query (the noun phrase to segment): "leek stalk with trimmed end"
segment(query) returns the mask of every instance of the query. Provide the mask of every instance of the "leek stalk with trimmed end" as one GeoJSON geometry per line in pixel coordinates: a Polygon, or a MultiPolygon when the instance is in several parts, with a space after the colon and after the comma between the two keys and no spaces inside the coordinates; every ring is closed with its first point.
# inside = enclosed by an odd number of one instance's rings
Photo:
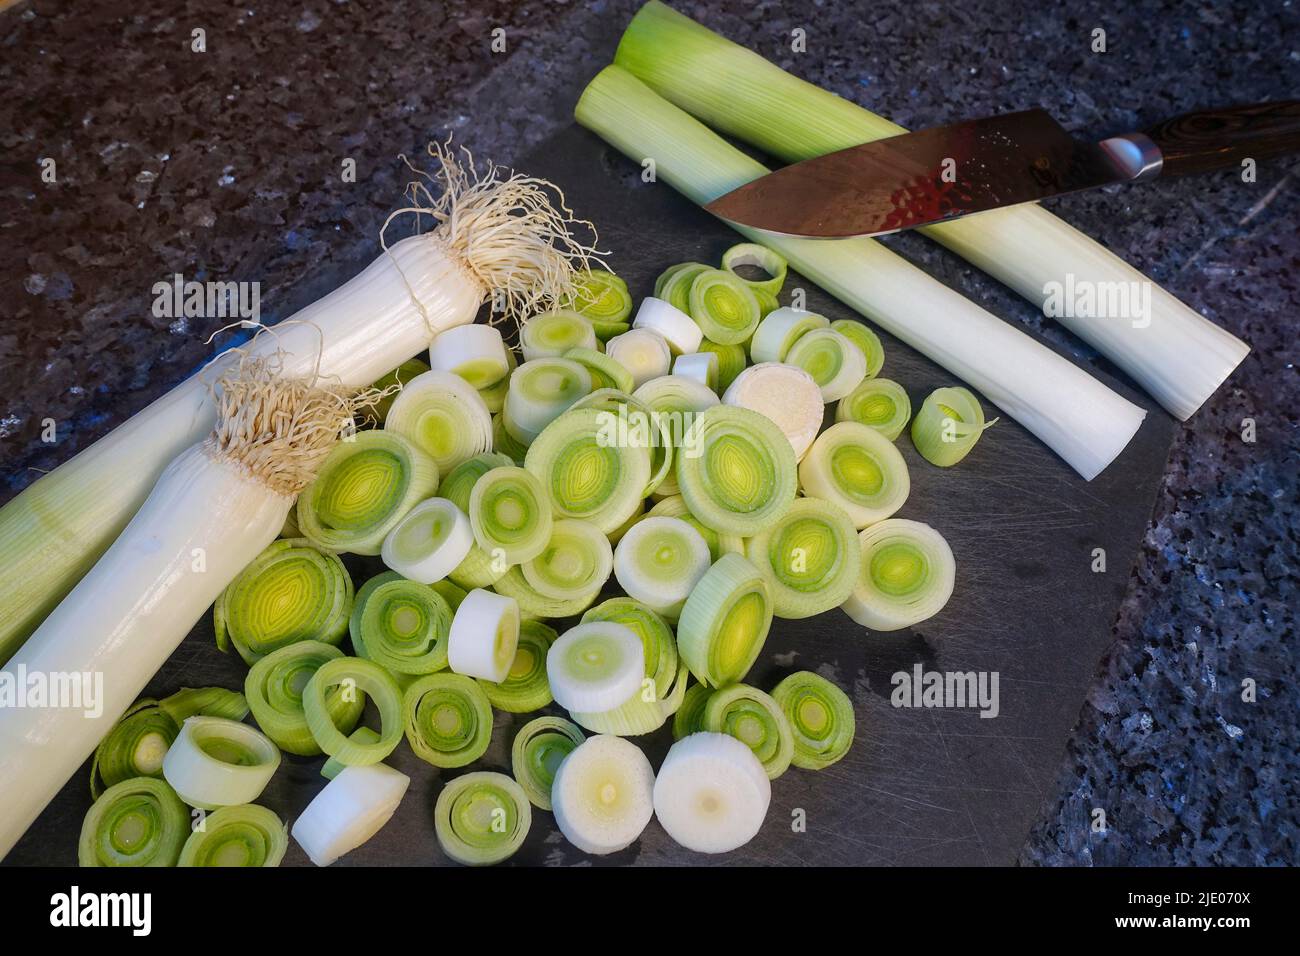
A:
{"type": "MultiPolygon", "coordinates": [[[[1112,253],[1037,204],[1024,204],[924,227],[922,231],[1044,309],[1061,290],[1082,280],[1100,287],[1151,290],[1146,315],[1073,318],[1068,310],[1057,319],[1129,374],[1178,419],[1188,419],[1222,383],[1249,351],[1248,345],[1208,321],[1112,253]]],[[[679,107],[718,130],[744,140],[790,163],[906,132],[902,127],[791,75],[760,56],[729,41],[656,0],[651,0],[634,16],[618,48],[614,62],[679,107]]],[[[939,360],[1009,414],[1026,424],[1019,408],[1009,407],[980,383],[939,360]]],[[[797,269],[840,297],[835,283],[808,271],[799,255],[786,255],[797,269]]],[[[940,312],[915,299],[912,309],[920,321],[934,320],[940,312]]],[[[636,156],[656,156],[659,176],[666,178],[663,153],[647,145],[636,156]]],[[[642,116],[629,131],[655,139],[656,133],[642,116]]],[[[889,272],[863,268],[874,284],[890,284],[889,272]]],[[[765,236],[756,240],[784,252],[788,247],[765,236]]],[[[954,339],[953,352],[964,357],[969,350],[954,339]]],[[[1004,353],[1008,366],[1018,360],[1004,353]]],[[[893,333],[890,322],[877,322],[893,333]]],[[[1094,475],[1108,459],[1095,465],[1094,475]]]]}
{"type": "MultiPolygon", "coordinates": [[[[511,317],[524,317],[571,294],[575,271],[588,263],[591,248],[574,238],[573,231],[590,228],[563,211],[549,184],[492,166],[463,167],[452,150],[437,144],[430,147],[440,196],[435,199],[420,185],[407,212],[434,229],[396,242],[353,279],[276,327],[275,333],[247,346],[265,359],[277,355],[286,376],[314,375],[352,387],[367,386],[428,346],[438,332],[473,321],[480,304],[497,294],[511,317]]],[[[234,351],[181,384],[115,430],[27,488],[0,510],[0,664],[7,660],[118,536],[143,503],[168,463],[210,433],[218,414],[209,387],[240,359],[234,351]]]]}
{"type": "MultiPolygon", "coordinates": [[[[971,385],[1044,441],[1086,479],[1094,477],[1121,452],[1136,432],[1145,413],[1040,343],[990,314],[871,239],[835,240],[792,239],[741,229],[742,233],[781,253],[799,272],[971,385]]],[[[652,91],[624,69],[609,66],[590,83],[578,104],[576,118],[631,158],[655,157],[658,177],[698,203],[704,204],[766,173],[766,169],[652,91]]],[[[677,58],[675,54],[662,60],[656,69],[677,58]]]]}

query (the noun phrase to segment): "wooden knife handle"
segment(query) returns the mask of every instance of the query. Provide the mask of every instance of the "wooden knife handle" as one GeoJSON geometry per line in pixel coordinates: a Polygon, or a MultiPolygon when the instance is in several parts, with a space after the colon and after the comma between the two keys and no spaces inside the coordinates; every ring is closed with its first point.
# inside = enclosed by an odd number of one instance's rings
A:
{"type": "Polygon", "coordinates": [[[1160,123],[1146,131],[1163,155],[1162,176],[1206,172],[1239,166],[1245,158],[1261,159],[1300,152],[1300,101],[1290,100],[1186,113],[1160,123]]]}

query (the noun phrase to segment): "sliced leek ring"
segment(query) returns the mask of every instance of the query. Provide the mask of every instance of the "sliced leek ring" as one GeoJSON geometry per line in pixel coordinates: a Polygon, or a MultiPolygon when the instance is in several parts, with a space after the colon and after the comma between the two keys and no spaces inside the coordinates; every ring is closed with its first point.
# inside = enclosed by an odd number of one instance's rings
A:
{"type": "Polygon", "coordinates": [[[586,317],[592,324],[597,337],[602,341],[617,333],[616,327],[625,325],[631,311],[632,301],[626,282],[616,275],[602,269],[593,269],[577,274],[574,281],[574,295],[566,305],[586,317]]]}
{"type": "Polygon", "coordinates": [[[797,459],[801,459],[817,436],[824,419],[824,405],[820,388],[807,372],[795,366],[770,362],[764,362],[745,369],[729,385],[722,398],[724,404],[747,408],[764,416],[778,425],[789,441],[797,459]]]}
{"type": "Polygon", "coordinates": [[[618,736],[599,735],[588,738],[565,757],[554,777],[551,796],[556,823],[566,839],[581,851],[595,855],[607,855],[625,849],[639,838],[653,815],[655,774],[641,748],[618,736]]]}
{"type": "Polygon", "coordinates": [[[859,534],[862,550],[861,571],[853,593],[842,606],[852,619],[867,628],[878,631],[900,630],[928,619],[943,609],[952,594],[955,578],[955,561],[950,547],[940,533],[924,523],[903,519],[891,518],[872,525],[859,534]]]}
{"type": "Polygon", "coordinates": [[[855,735],[855,719],[851,702],[844,692],[829,681],[812,672],[800,671],[782,680],[772,692],[772,698],[782,709],[792,730],[794,744],[791,764],[802,769],[815,770],[822,769],[838,761],[847,753],[855,735]]]}
{"type": "Polygon", "coordinates": [[[798,498],[781,518],[746,542],[746,556],[763,575],[770,593],[775,616],[790,619],[806,618],[838,607],[852,595],[861,567],[861,550],[854,524],[844,510],[834,504],[811,498],[798,498]]]}
{"type": "MultiPolygon", "coordinates": [[[[483,475],[497,467],[509,466],[513,464],[510,457],[502,453],[490,452],[479,455],[460,464],[445,477],[438,490],[439,497],[450,501],[463,512],[468,512],[471,497],[474,486],[483,475]]],[[[503,560],[497,560],[474,543],[466,556],[448,576],[454,584],[465,590],[490,586],[502,577],[508,568],[508,563],[503,560]]]]}
{"type": "Polygon", "coordinates": [[[393,677],[379,665],[361,658],[344,657],[329,661],[318,668],[303,690],[304,713],[313,736],[323,752],[349,766],[362,766],[375,764],[385,759],[396,748],[402,737],[402,694],[393,677]],[[379,713],[380,723],[379,739],[372,743],[363,743],[347,734],[333,723],[327,703],[331,689],[339,687],[345,699],[359,698],[364,695],[373,701],[379,713]]]}
{"type": "Polygon", "coordinates": [[[928,395],[912,423],[911,434],[914,445],[926,460],[940,467],[951,467],[965,458],[974,447],[983,431],[996,422],[985,422],[983,410],[976,396],[964,387],[948,387],[935,390],[928,395]]]}
{"type": "Polygon", "coordinates": [[[737,274],[756,293],[760,291],[771,296],[778,295],[787,277],[788,263],[781,255],[761,245],[754,243],[742,243],[731,247],[722,255],[722,268],[737,274]],[[768,274],[768,278],[760,280],[751,279],[737,272],[739,266],[757,267],[768,274]]]}
{"type": "Polygon", "coordinates": [[[678,625],[678,652],[699,683],[716,688],[742,680],[760,653],[771,627],[773,608],[767,585],[761,572],[745,558],[737,554],[726,554],[721,557],[701,579],[686,601],[678,625]]]}
{"type": "Polygon", "coordinates": [[[786,307],[777,309],[764,316],[754,333],[749,345],[750,358],[754,363],[785,362],[790,349],[803,334],[816,329],[830,327],[830,322],[826,317],[816,313],[786,307]]]}
{"type": "Polygon", "coordinates": [[[638,386],[648,380],[668,373],[671,365],[671,350],[666,340],[659,333],[646,328],[636,328],[612,338],[606,344],[606,354],[625,367],[632,376],[634,385],[638,386]]]}
{"type": "Polygon", "coordinates": [[[448,654],[450,667],[453,672],[500,683],[507,678],[516,651],[520,628],[519,606],[513,598],[476,588],[465,596],[453,619],[448,654]]]}
{"type": "Polygon", "coordinates": [[[883,346],[877,334],[862,322],[854,319],[842,319],[832,322],[830,327],[843,335],[856,345],[862,352],[866,360],[866,378],[871,379],[878,375],[884,363],[884,353],[883,346]]]}
{"type": "Polygon", "coordinates": [[[690,314],[690,290],[696,277],[701,274],[710,270],[710,266],[704,263],[694,262],[686,262],[670,268],[663,273],[657,282],[654,292],[655,297],[662,299],[684,313],[690,314]]]}
{"type": "MultiPolygon", "coordinates": [[[[378,379],[371,387],[378,392],[385,393],[394,386],[404,386],[419,375],[429,371],[431,366],[419,359],[412,359],[378,379]]],[[[371,416],[375,422],[382,424],[398,393],[394,392],[385,395],[377,401],[371,410],[371,416]]],[[[289,534],[282,534],[283,537],[300,537],[295,525],[293,532],[289,534]]]]}
{"type": "Polygon", "coordinates": [[[658,613],[674,618],[678,616],[686,599],[709,568],[711,559],[708,545],[701,534],[690,524],[677,517],[654,516],[645,518],[624,535],[614,555],[614,573],[620,585],[628,595],[658,613]]]}
{"type": "Polygon", "coordinates": [[[523,575],[521,566],[512,566],[504,576],[493,585],[495,591],[514,600],[518,607],[521,620],[545,620],[570,617],[581,614],[594,602],[599,593],[598,589],[572,598],[554,598],[537,591],[523,575]]]}
{"type": "Polygon", "coordinates": [[[899,436],[911,417],[911,404],[907,392],[897,382],[882,378],[866,379],[848,395],[839,402],[836,411],[837,422],[855,421],[873,428],[889,440],[894,441],[899,436]]]}
{"type": "Polygon", "coordinates": [[[580,399],[592,392],[592,378],[586,368],[577,362],[559,357],[543,357],[527,361],[518,367],[510,378],[510,384],[505,406],[502,413],[506,430],[518,441],[526,445],[531,443],[542,429],[580,399]]]}
{"type": "Polygon", "coordinates": [[[248,805],[221,807],[205,817],[202,828],[193,830],[182,849],[177,865],[181,867],[278,867],[288,847],[288,831],[282,820],[267,807],[248,805]]]}
{"type": "Polygon", "coordinates": [[[702,329],[688,314],[670,303],[656,297],[646,297],[642,301],[632,325],[634,329],[647,329],[660,335],[668,345],[673,356],[693,353],[697,350],[703,337],[702,329]]]}
{"type": "Polygon", "coordinates": [[[456,768],[472,763],[485,753],[490,742],[493,725],[491,706],[482,688],[474,679],[456,673],[438,673],[424,676],[413,682],[405,691],[402,704],[402,717],[406,738],[416,756],[435,767],[456,768]]]}
{"type": "Polygon", "coordinates": [[[163,757],[179,731],[178,723],[159,707],[155,699],[141,699],[128,709],[96,748],[92,762],[90,786],[92,799],[97,799],[107,787],[137,777],[161,777],[163,757]]]}
{"type": "Polygon", "coordinates": [[[440,847],[449,858],[464,865],[476,866],[500,863],[514,855],[523,844],[531,826],[531,804],[525,791],[511,777],[495,772],[476,772],[463,775],[447,782],[435,805],[435,831],[440,847]]]}
{"type": "Polygon", "coordinates": [[[551,703],[553,699],[546,673],[546,659],[551,645],[557,638],[556,631],[537,620],[526,620],[521,622],[516,652],[506,679],[498,683],[479,679],[478,683],[493,708],[508,713],[530,713],[541,709],[551,703]]]}
{"type": "Polygon", "coordinates": [[[359,657],[375,662],[396,675],[420,676],[444,669],[448,666],[448,647],[453,613],[441,595],[426,585],[404,578],[395,572],[385,572],[369,580],[359,589],[356,604],[349,623],[353,646],[359,657]]]}
{"type": "Polygon", "coordinates": [[[780,428],[764,415],[738,406],[720,405],[707,409],[696,416],[683,444],[683,451],[677,455],[677,481],[689,509],[698,519],[720,531],[749,536],[778,518],[794,500],[796,488],[796,461],[792,445],[780,428]]]}
{"type": "Polygon", "coordinates": [[[153,777],[139,777],[125,780],[108,787],[96,800],[84,818],[78,844],[78,864],[82,867],[167,867],[176,865],[189,834],[189,810],[167,782],[153,777]]]}
{"type": "Polygon", "coordinates": [[[484,552],[494,556],[501,555],[510,566],[535,559],[544,549],[551,536],[553,522],[551,510],[545,489],[534,475],[523,468],[513,465],[494,468],[478,479],[471,492],[468,513],[475,541],[484,552]]]}
{"type": "Polygon", "coordinates": [[[573,519],[561,519],[554,522],[550,539],[541,555],[522,565],[521,572],[533,589],[550,598],[565,600],[587,597],[599,591],[612,573],[614,564],[613,550],[608,539],[599,527],[589,522],[573,519]]]}
{"type": "Polygon", "coordinates": [[[763,765],[746,744],[728,734],[701,732],[686,737],[673,744],[664,760],[654,786],[654,812],[669,836],[687,849],[710,854],[728,852],[748,843],[760,830],[770,804],[771,786],[763,765]]]}
{"type": "Polygon", "coordinates": [[[650,478],[639,497],[644,498],[654,493],[671,472],[673,459],[671,436],[664,422],[643,402],[627,393],[612,389],[604,389],[593,392],[575,405],[575,409],[592,408],[609,414],[601,418],[598,439],[603,446],[651,448],[651,467],[650,478]]]}
{"type": "Polygon", "coordinates": [[[745,280],[728,270],[709,269],[698,274],[691,283],[687,310],[709,340],[723,344],[739,344],[748,340],[758,326],[761,316],[759,304],[745,280]]]}
{"type": "Polygon", "coordinates": [[[700,683],[694,683],[687,688],[683,702],[674,717],[672,728],[673,740],[679,740],[703,730],[703,719],[705,707],[714,690],[700,683]]]}
{"type": "MultiPolygon", "coordinates": [[[[513,349],[507,348],[506,353],[507,375],[494,384],[485,388],[479,389],[478,394],[491,414],[495,416],[503,410],[507,393],[508,393],[510,376],[517,367],[517,361],[513,349]]],[[[494,444],[495,442],[495,428],[494,430],[494,444]]]]}
{"type": "Polygon", "coordinates": [[[597,621],[612,621],[626,626],[634,632],[642,642],[645,662],[644,673],[654,685],[656,698],[662,700],[668,697],[676,676],[678,657],[674,635],[666,620],[647,606],[629,597],[616,597],[607,600],[585,612],[580,623],[585,624],[597,621]]]}
{"type": "Polygon", "coordinates": [[[856,527],[863,528],[890,517],[904,505],[910,492],[910,478],[904,459],[892,442],[870,427],[856,422],[839,422],[827,429],[816,441],[799,467],[800,482],[806,494],[837,505],[847,513],[856,527]]]}
{"type": "Polygon", "coordinates": [[[720,364],[718,354],[713,352],[697,352],[678,356],[672,367],[672,375],[697,381],[716,392],[718,388],[720,364]]]}
{"type": "Polygon", "coordinates": [[[320,466],[316,479],[298,496],[297,520],[304,537],[324,551],[379,555],[384,538],[417,502],[432,495],[438,484],[439,472],[435,461],[403,435],[387,430],[360,431],[350,440],[337,443],[320,466]]]}
{"type": "Polygon", "coordinates": [[[625,625],[610,621],[592,621],[569,629],[552,646],[547,656],[547,674],[555,701],[567,710],[583,712],[602,712],[620,706],[641,688],[645,674],[644,651],[638,635],[625,625]]]}
{"type": "Polygon", "coordinates": [[[584,348],[575,348],[567,351],[563,357],[583,365],[591,376],[593,389],[612,388],[624,391],[631,391],[634,386],[632,375],[626,368],[603,352],[584,348]]]}
{"type": "Polygon", "coordinates": [[[259,797],[281,762],[281,753],[271,740],[251,726],[225,718],[194,716],[184,722],[177,737],[168,750],[163,762],[163,776],[179,797],[191,806],[209,810],[224,806],[251,803],[259,797]]]}
{"type": "Polygon", "coordinates": [[[617,708],[599,712],[572,711],[572,719],[593,733],[621,736],[637,736],[652,733],[664,725],[677,711],[684,700],[689,674],[684,664],[679,664],[667,693],[660,698],[652,681],[646,678],[641,689],[617,708]]]}
{"type": "Polygon", "coordinates": [[[495,451],[505,455],[515,464],[522,465],[527,453],[528,448],[535,436],[530,434],[523,435],[525,440],[517,439],[508,429],[506,423],[504,404],[502,413],[493,416],[493,446],[495,451]]]}
{"type": "Polygon", "coordinates": [[[745,684],[735,684],[711,693],[705,702],[700,722],[704,731],[729,734],[748,746],[761,763],[769,779],[779,778],[789,768],[794,752],[794,737],[788,719],[778,703],[763,691],[745,684]]]}
{"type": "Polygon", "coordinates": [[[466,459],[492,448],[492,425],[490,412],[474,386],[461,376],[448,371],[431,370],[408,382],[394,401],[385,421],[384,431],[406,437],[433,460],[441,475],[466,459]]]}
{"type": "Polygon", "coordinates": [[[561,762],[586,739],[578,725],[559,717],[543,716],[530,721],[519,730],[512,745],[511,756],[512,773],[534,806],[547,811],[552,810],[551,791],[553,782],[561,762]]]}
{"type": "MultiPolygon", "coordinates": [[[[284,647],[262,658],[253,665],[245,679],[245,693],[252,714],[259,727],[282,751],[301,756],[315,756],[322,752],[308,726],[303,703],[303,692],[310,679],[324,663],[345,656],[338,647],[314,641],[302,641],[284,647]]],[[[365,701],[362,694],[345,694],[342,688],[334,687],[328,692],[325,704],[331,721],[342,733],[350,733],[361,717],[365,701]]]]}
{"type": "Polygon", "coordinates": [[[430,365],[433,370],[451,373],[460,377],[476,390],[481,391],[495,385],[508,375],[511,369],[508,357],[508,350],[499,329],[489,324],[476,323],[454,326],[439,333],[430,347],[430,365]]]}
{"type": "Polygon", "coordinates": [[[443,579],[463,561],[475,543],[471,524],[464,512],[448,499],[435,497],[419,503],[390,531],[381,548],[381,555],[385,565],[409,580],[428,585],[443,579]]]}
{"type": "Polygon", "coordinates": [[[383,764],[345,766],[316,796],[293,824],[291,833],[316,866],[327,866],[371,839],[392,817],[410,784],[409,777],[383,764]]]}
{"type": "Polygon", "coordinates": [[[536,359],[560,357],[571,348],[584,348],[595,349],[598,341],[591,321],[581,313],[570,309],[556,309],[534,316],[523,324],[520,334],[520,347],[526,364],[536,359]]]}
{"type": "Polygon", "coordinates": [[[866,358],[862,351],[841,333],[828,328],[809,330],[799,337],[789,349],[784,361],[802,368],[810,374],[821,390],[824,404],[836,401],[850,394],[866,377],[866,358]]]}
{"type": "Polygon", "coordinates": [[[724,392],[734,380],[747,366],[746,348],[741,344],[724,345],[705,339],[700,346],[698,352],[716,354],[719,361],[717,391],[724,392]]]}

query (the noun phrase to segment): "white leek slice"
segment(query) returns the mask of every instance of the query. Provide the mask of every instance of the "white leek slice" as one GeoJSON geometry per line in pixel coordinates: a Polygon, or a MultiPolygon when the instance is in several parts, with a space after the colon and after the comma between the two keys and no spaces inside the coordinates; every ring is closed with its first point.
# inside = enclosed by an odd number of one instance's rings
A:
{"type": "Polygon", "coordinates": [[[697,352],[678,356],[672,367],[672,375],[693,379],[700,382],[716,392],[719,385],[720,362],[718,354],[713,352],[697,352]]]}
{"type": "Polygon", "coordinates": [[[814,498],[798,498],[784,515],[746,542],[746,556],[762,573],[768,585],[775,616],[790,619],[806,618],[835,608],[849,598],[858,580],[861,564],[861,550],[855,526],[843,509],[832,503],[814,498]]]}
{"type": "Polygon", "coordinates": [[[751,337],[761,318],[761,311],[758,301],[745,280],[725,269],[708,269],[698,274],[692,282],[689,295],[689,312],[708,339],[723,344],[740,344],[751,337]]]}
{"type": "Polygon", "coordinates": [[[532,560],[544,550],[552,532],[553,520],[545,489],[534,475],[523,468],[512,465],[492,469],[479,478],[471,492],[468,513],[475,541],[483,551],[512,565],[532,560]]]}
{"type": "Polygon", "coordinates": [[[614,554],[614,574],[627,595],[659,613],[673,618],[679,614],[686,599],[710,567],[710,551],[705,539],[694,527],[679,517],[646,517],[624,535],[614,554]]]}
{"type": "Polygon", "coordinates": [[[441,474],[474,455],[490,450],[492,446],[492,425],[490,412],[475,388],[463,378],[450,372],[433,370],[418,376],[406,384],[393,403],[385,422],[384,431],[404,435],[435,461],[441,474]]]}
{"type": "Polygon", "coordinates": [[[865,627],[878,631],[900,630],[932,617],[946,605],[953,591],[955,576],[955,561],[950,547],[940,533],[924,523],[903,519],[891,518],[868,527],[858,535],[862,549],[861,572],[853,593],[842,607],[851,618],[865,627]]]}
{"type": "Polygon", "coordinates": [[[473,589],[464,597],[453,618],[448,649],[448,663],[453,672],[500,683],[507,678],[516,652],[520,624],[518,604],[514,599],[481,589],[473,589]]]}
{"type": "Polygon", "coordinates": [[[576,519],[561,519],[553,523],[551,535],[544,551],[535,558],[523,564],[521,570],[528,583],[541,594],[556,599],[573,599],[587,597],[599,591],[611,574],[614,564],[613,550],[609,540],[596,525],[576,519]]]}
{"type": "Polygon", "coordinates": [[[527,361],[518,367],[511,376],[503,417],[507,431],[521,443],[530,444],[541,430],[580,399],[592,391],[592,377],[584,366],[572,360],[555,357],[547,357],[527,361]]]}
{"type": "Polygon", "coordinates": [[[635,387],[655,377],[668,374],[671,366],[671,352],[667,341],[659,333],[641,327],[611,338],[606,344],[606,354],[624,366],[632,375],[635,387]]]}
{"type": "Polygon", "coordinates": [[[440,333],[430,347],[430,369],[456,374],[477,390],[487,389],[501,381],[510,371],[508,351],[499,329],[492,325],[478,323],[458,326],[440,333]]]}
{"type": "Polygon", "coordinates": [[[724,404],[747,408],[760,413],[778,425],[789,440],[797,459],[802,458],[816,437],[824,419],[824,404],[821,390],[810,374],[801,368],[777,362],[762,362],[739,373],[721,397],[724,404]]]}
{"type": "Polygon", "coordinates": [[[555,701],[570,711],[600,712],[618,707],[639,690],[645,675],[645,658],[642,643],[635,632],[625,625],[612,621],[592,621],[572,627],[555,642],[547,656],[547,674],[555,701]]]}
{"type": "Polygon", "coordinates": [[[571,348],[583,348],[596,349],[598,340],[591,321],[580,313],[569,309],[555,309],[535,316],[524,323],[520,333],[520,347],[526,363],[535,359],[559,357],[571,348]]]}
{"type": "Polygon", "coordinates": [[[454,503],[444,498],[435,497],[426,500],[415,506],[386,537],[381,552],[384,564],[404,577],[422,584],[432,584],[444,578],[464,560],[475,542],[469,519],[454,503]]]}
{"type": "Polygon", "coordinates": [[[903,506],[910,492],[910,477],[905,461],[895,445],[883,435],[868,425],[853,421],[837,422],[819,436],[799,466],[800,483],[806,495],[833,503],[844,509],[859,530],[891,516],[903,506]]]}
{"type": "Polygon", "coordinates": [[[784,362],[788,353],[800,336],[812,330],[829,326],[829,321],[824,315],[783,306],[771,312],[764,317],[755,331],[749,345],[750,358],[755,363],[784,362]]]}
{"type": "Polygon", "coordinates": [[[249,725],[223,718],[196,716],[185,721],[163,759],[163,776],[182,799],[191,806],[210,810],[219,807],[251,803],[259,797],[280,764],[280,751],[265,735],[249,725]]]}
{"type": "Polygon", "coordinates": [[[807,371],[818,384],[824,403],[837,401],[852,392],[867,376],[866,357],[861,350],[842,334],[831,328],[811,330],[800,336],[787,353],[786,361],[807,371]]]}
{"type": "Polygon", "coordinates": [[[779,778],[790,766],[795,750],[795,740],[788,718],[777,701],[759,689],[743,684],[735,684],[711,693],[706,700],[700,717],[701,729],[709,732],[724,733],[734,737],[750,748],[762,764],[769,779],[779,778]]]}
{"type": "Polygon", "coordinates": [[[740,554],[728,553],[719,558],[699,582],[685,603],[679,622],[677,638],[679,654],[697,680],[710,687],[721,687],[742,680],[762,650],[771,626],[773,609],[770,593],[762,573],[740,554]]]}
{"type": "Polygon", "coordinates": [[[585,740],[565,757],[555,775],[551,790],[551,800],[557,825],[566,838],[581,851],[595,855],[606,855],[625,849],[639,838],[654,814],[655,775],[649,761],[639,747],[620,737],[598,734],[585,740]]]}
{"type": "Polygon", "coordinates": [[[670,436],[676,447],[690,424],[690,419],[679,417],[686,413],[697,413],[721,403],[717,394],[705,384],[694,378],[671,374],[651,379],[638,387],[632,395],[643,402],[652,410],[661,414],[677,413],[677,420],[669,419],[670,436]]]}
{"type": "Polygon", "coordinates": [[[654,784],[654,812],[669,836],[688,849],[709,854],[729,852],[747,844],[760,831],[771,800],[771,785],[763,765],[747,744],[728,734],[702,732],[689,735],[673,744],[664,760],[654,784]]]}
{"type": "Polygon", "coordinates": [[[383,764],[346,766],[316,796],[293,824],[292,835],[316,866],[328,866],[344,855],[370,840],[393,816],[410,784],[410,777],[383,764]]]}
{"type": "Polygon", "coordinates": [[[633,323],[633,329],[645,329],[658,333],[668,345],[673,355],[682,355],[696,352],[703,337],[702,329],[689,315],[664,300],[647,296],[641,303],[633,323]]]}

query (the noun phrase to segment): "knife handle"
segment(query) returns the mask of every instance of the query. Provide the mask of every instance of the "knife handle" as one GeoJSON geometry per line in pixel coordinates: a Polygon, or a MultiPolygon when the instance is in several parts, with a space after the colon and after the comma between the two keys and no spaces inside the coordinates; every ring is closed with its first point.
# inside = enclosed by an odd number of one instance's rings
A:
{"type": "Polygon", "coordinates": [[[1159,149],[1163,159],[1160,169],[1161,175],[1180,175],[1239,167],[1242,159],[1261,159],[1300,152],[1300,101],[1290,100],[1186,113],[1153,126],[1145,132],[1159,149]]]}

